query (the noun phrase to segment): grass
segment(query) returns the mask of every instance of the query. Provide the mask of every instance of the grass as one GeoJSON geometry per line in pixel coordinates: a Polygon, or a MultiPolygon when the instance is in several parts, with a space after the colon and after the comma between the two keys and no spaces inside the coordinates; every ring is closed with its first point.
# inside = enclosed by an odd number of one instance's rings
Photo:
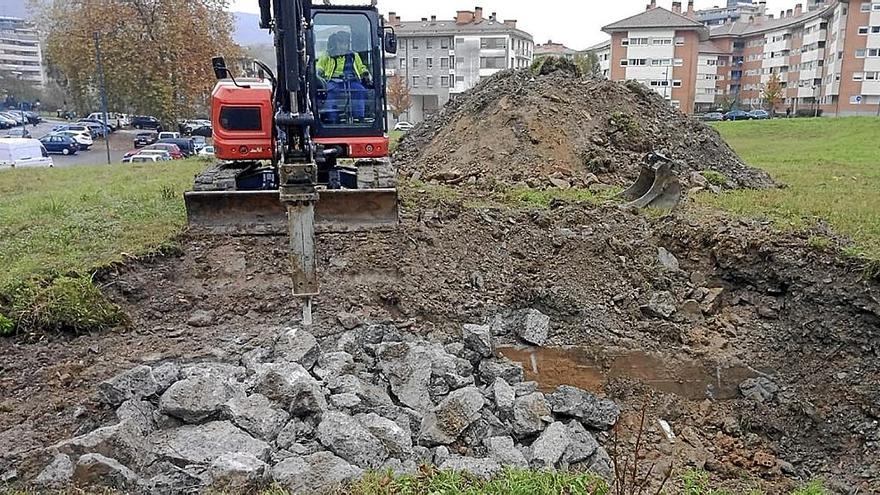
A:
{"type": "Polygon", "coordinates": [[[862,259],[876,268],[880,262],[880,197],[880,164],[878,158],[877,137],[880,133],[880,118],[866,117],[797,119],[719,123],[715,127],[748,164],[764,169],[788,187],[781,189],[758,191],[734,191],[715,196],[706,194],[699,198],[702,203],[746,216],[766,218],[785,229],[808,229],[823,221],[831,225],[835,231],[851,238],[856,243],[847,253],[862,259]]]}
{"type": "Polygon", "coordinates": [[[423,473],[413,476],[395,477],[386,473],[368,473],[358,482],[344,492],[351,495],[430,495],[436,494],[489,495],[540,495],[563,494],[604,495],[610,492],[604,482],[591,474],[573,473],[557,471],[533,471],[513,469],[506,469],[499,475],[489,480],[485,480],[462,473],[449,471],[438,471],[423,468],[423,473]]]}
{"type": "Polygon", "coordinates": [[[389,148],[391,152],[395,151],[400,141],[405,134],[405,131],[399,131],[393,130],[388,132],[390,141],[389,144],[389,148]]]}
{"type": "Polygon", "coordinates": [[[585,189],[569,189],[565,190],[556,188],[536,189],[525,187],[513,187],[498,183],[488,188],[492,191],[472,194],[457,188],[443,184],[428,183],[416,180],[401,180],[398,187],[403,205],[414,206],[424,199],[437,203],[460,203],[469,208],[506,208],[529,209],[547,209],[556,202],[600,204],[611,201],[621,189],[616,188],[595,192],[585,189]]]}
{"type": "Polygon", "coordinates": [[[115,326],[124,321],[118,309],[106,302],[92,282],[91,274],[102,267],[163,249],[185,224],[185,212],[181,197],[184,190],[191,186],[194,174],[205,166],[202,161],[182,161],[174,163],[127,166],[82,166],[52,169],[21,169],[0,172],[0,315],[0,333],[10,333],[7,320],[13,321],[19,330],[45,329],[87,331],[115,326]]]}

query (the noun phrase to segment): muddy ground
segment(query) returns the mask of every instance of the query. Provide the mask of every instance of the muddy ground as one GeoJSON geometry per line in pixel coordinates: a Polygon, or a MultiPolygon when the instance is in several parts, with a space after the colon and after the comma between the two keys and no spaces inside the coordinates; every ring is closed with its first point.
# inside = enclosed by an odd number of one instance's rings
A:
{"type": "MultiPolygon", "coordinates": [[[[822,477],[835,492],[875,493],[880,487],[880,283],[865,280],[857,265],[808,246],[806,236],[776,233],[767,225],[686,211],[662,218],[651,218],[608,206],[564,205],[548,210],[465,209],[459,205],[425,200],[406,209],[402,226],[395,232],[320,236],[319,243],[322,294],[317,297],[314,332],[328,346],[344,329],[336,318],[343,312],[354,313],[367,322],[389,322],[444,342],[458,339],[462,323],[480,323],[509,308],[535,308],[552,317],[552,345],[539,349],[509,346],[501,352],[524,363],[528,374],[548,389],[563,382],[581,386],[619,401],[625,411],[619,427],[622,452],[631,452],[641,409],[647,410],[644,454],[660,474],[666,467],[707,469],[723,485],[779,493],[804,480],[822,477]],[[779,388],[761,399],[743,397],[738,385],[745,379],[764,377],[779,388]],[[673,441],[661,431],[660,418],[672,425],[673,441]],[[660,246],[673,254],[679,267],[668,257],[657,259],[660,246]]],[[[43,466],[47,459],[39,449],[99,425],[113,414],[96,400],[96,383],[138,363],[177,359],[236,359],[242,352],[266,343],[279,327],[297,323],[299,309],[291,298],[284,238],[214,238],[189,235],[182,238],[182,255],[144,260],[102,275],[104,292],[130,315],[131,327],[96,335],[44,337],[37,342],[23,337],[0,340],[0,441],[5,453],[0,473],[16,466],[25,477],[43,466]]]]}

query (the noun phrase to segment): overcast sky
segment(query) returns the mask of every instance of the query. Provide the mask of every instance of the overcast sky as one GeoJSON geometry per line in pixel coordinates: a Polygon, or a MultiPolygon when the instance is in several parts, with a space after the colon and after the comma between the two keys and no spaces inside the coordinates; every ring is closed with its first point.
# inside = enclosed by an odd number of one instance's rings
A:
{"type": "MultiPolygon", "coordinates": [[[[519,27],[532,34],[536,43],[545,43],[548,39],[565,44],[574,49],[582,49],[606,39],[601,30],[602,26],[638,13],[644,9],[649,0],[439,0],[378,0],[378,7],[382,13],[395,12],[405,20],[417,20],[435,15],[442,19],[452,19],[457,10],[472,10],[475,5],[482,6],[486,15],[496,11],[500,19],[517,19],[519,27]]],[[[257,0],[231,0],[233,11],[258,12],[257,0]]],[[[779,10],[793,8],[797,0],[767,0],[769,12],[778,14],[779,10]]],[[[726,0],[695,0],[696,9],[726,4],[726,0]]],[[[658,6],[671,9],[672,0],[658,0],[658,6]]],[[[370,3],[348,0],[336,3],[370,3]]],[[[687,0],[683,0],[686,9],[687,0]]]]}

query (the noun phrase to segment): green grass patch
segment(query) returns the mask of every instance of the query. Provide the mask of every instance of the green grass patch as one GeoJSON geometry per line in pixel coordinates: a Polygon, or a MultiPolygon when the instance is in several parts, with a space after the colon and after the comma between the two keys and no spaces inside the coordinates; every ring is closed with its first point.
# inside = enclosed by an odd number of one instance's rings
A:
{"type": "Polygon", "coordinates": [[[115,326],[122,321],[118,309],[106,302],[90,279],[96,269],[162,249],[185,226],[185,211],[181,194],[192,185],[193,176],[206,165],[196,160],[144,165],[77,166],[68,168],[11,170],[0,173],[0,311],[21,330],[61,329],[79,331],[88,331],[115,326]]]}
{"type": "Polygon", "coordinates": [[[405,131],[399,131],[393,130],[388,132],[389,138],[389,151],[394,152],[397,148],[401,139],[402,139],[405,134],[405,131]]]}
{"type": "Polygon", "coordinates": [[[557,471],[535,471],[507,469],[489,481],[460,472],[427,470],[421,474],[414,476],[395,477],[387,473],[368,473],[360,481],[343,492],[352,495],[431,495],[435,494],[490,495],[548,495],[563,494],[604,495],[610,492],[604,482],[590,474],[581,474],[557,471]]]}
{"type": "Polygon", "coordinates": [[[722,173],[717,171],[711,170],[705,170],[700,173],[706,178],[706,180],[711,184],[717,186],[721,186],[725,185],[728,181],[727,177],[722,173]]]}
{"type": "Polygon", "coordinates": [[[768,218],[778,226],[789,229],[807,229],[824,220],[838,232],[853,239],[856,244],[855,255],[867,263],[880,259],[880,197],[880,161],[878,157],[877,138],[880,133],[880,118],[866,117],[809,119],[776,119],[764,121],[730,122],[716,124],[716,128],[748,164],[764,169],[787,188],[758,191],[731,191],[718,195],[703,194],[699,198],[700,203],[721,208],[744,216],[768,218]]]}

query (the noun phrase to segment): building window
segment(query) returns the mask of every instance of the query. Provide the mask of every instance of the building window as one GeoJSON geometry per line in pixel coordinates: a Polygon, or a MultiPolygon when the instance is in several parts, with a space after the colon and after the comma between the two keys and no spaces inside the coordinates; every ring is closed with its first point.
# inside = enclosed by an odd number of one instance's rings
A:
{"type": "Polygon", "coordinates": [[[414,70],[415,69],[419,68],[419,58],[414,57],[413,59],[412,57],[412,62],[411,66],[414,70]]]}
{"type": "Polygon", "coordinates": [[[440,81],[441,79],[441,87],[449,87],[449,76],[441,76],[440,81]]]}
{"type": "Polygon", "coordinates": [[[869,30],[869,27],[867,26],[862,26],[858,27],[858,34],[861,35],[867,35],[869,30]]]}
{"type": "Polygon", "coordinates": [[[668,38],[658,38],[652,40],[652,44],[656,46],[665,46],[672,45],[673,41],[672,39],[668,38]]]}
{"type": "Polygon", "coordinates": [[[671,102],[670,102],[673,107],[674,108],[679,109],[681,105],[679,100],[671,100],[671,102]]]}
{"type": "Polygon", "coordinates": [[[419,87],[419,83],[420,77],[418,76],[413,76],[412,79],[412,87],[417,88],[415,87],[419,87]]]}
{"type": "Polygon", "coordinates": [[[855,57],[858,58],[865,58],[866,54],[866,49],[856,49],[855,52],[855,57]]]}
{"type": "Polygon", "coordinates": [[[444,57],[440,59],[440,68],[443,69],[448,69],[449,67],[449,59],[445,57],[444,57]]]}
{"type": "Polygon", "coordinates": [[[645,59],[629,59],[628,64],[630,66],[646,66],[647,64],[647,60],[645,59]]]}
{"type": "Polygon", "coordinates": [[[621,46],[628,46],[629,44],[629,40],[627,38],[623,38],[621,41],[621,46]]]}
{"type": "Polygon", "coordinates": [[[869,3],[862,3],[860,7],[860,11],[863,12],[870,12],[871,8],[871,4],[869,3]]]}
{"type": "Polygon", "coordinates": [[[447,38],[441,38],[440,43],[441,50],[442,49],[449,49],[449,39],[447,38]]]}
{"type": "Polygon", "coordinates": [[[427,59],[426,57],[426,67],[429,69],[433,68],[433,59],[432,57],[428,57],[427,59]]]}
{"type": "Polygon", "coordinates": [[[434,86],[434,77],[432,76],[427,76],[426,79],[426,86],[430,88],[433,88],[434,86]]]}
{"type": "Polygon", "coordinates": [[[426,39],[426,49],[429,50],[433,49],[433,41],[431,38],[427,38],[429,39],[426,39]]]}
{"type": "Polygon", "coordinates": [[[505,68],[506,62],[506,57],[480,57],[480,69],[501,69],[505,68]]]}
{"type": "Polygon", "coordinates": [[[672,86],[675,87],[681,87],[682,85],[682,81],[680,80],[673,80],[672,82],[672,86]]]}
{"type": "Polygon", "coordinates": [[[685,41],[685,38],[683,37],[675,37],[675,44],[676,46],[680,46],[684,45],[685,41]]]}
{"type": "Polygon", "coordinates": [[[647,38],[630,38],[629,41],[629,45],[633,46],[634,45],[648,45],[649,43],[649,39],[647,38]]]}
{"type": "Polygon", "coordinates": [[[407,61],[405,58],[401,58],[400,61],[400,69],[402,70],[406,70],[407,66],[407,61]]]}
{"type": "Polygon", "coordinates": [[[481,38],[481,49],[506,49],[506,39],[502,38],[481,38]]]}
{"type": "Polygon", "coordinates": [[[853,81],[862,81],[864,78],[865,74],[862,72],[854,72],[852,77],[853,81]]]}
{"type": "Polygon", "coordinates": [[[619,62],[620,66],[622,67],[626,67],[628,64],[628,60],[624,59],[621,59],[619,62]]]}
{"type": "Polygon", "coordinates": [[[677,58],[675,60],[674,58],[673,65],[676,66],[682,66],[683,64],[683,59],[677,58]]]}
{"type": "Polygon", "coordinates": [[[456,76],[455,79],[456,83],[464,83],[465,79],[464,76],[456,76]]]}
{"type": "Polygon", "coordinates": [[[414,50],[418,50],[418,39],[414,38],[412,40],[412,49],[414,50]]]}

